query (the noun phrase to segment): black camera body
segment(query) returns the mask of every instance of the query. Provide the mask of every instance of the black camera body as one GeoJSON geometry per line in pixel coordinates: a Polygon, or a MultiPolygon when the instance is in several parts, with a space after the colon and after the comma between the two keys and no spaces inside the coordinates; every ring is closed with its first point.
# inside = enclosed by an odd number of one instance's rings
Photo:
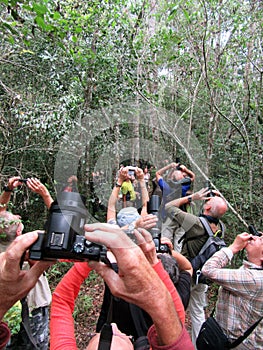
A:
{"type": "MultiPolygon", "coordinates": [[[[157,254],[158,253],[167,253],[171,254],[171,250],[167,244],[162,244],[161,241],[161,234],[160,223],[159,219],[156,225],[156,226],[149,230],[152,236],[153,240],[155,244],[157,254]]],[[[158,217],[158,213],[161,202],[160,196],[156,195],[152,195],[148,204],[148,210],[149,214],[152,214],[158,217]]]]}
{"type": "Polygon", "coordinates": [[[61,192],[51,206],[48,219],[45,225],[45,233],[40,232],[38,235],[38,239],[30,248],[29,258],[33,260],[46,260],[69,259],[80,261],[93,260],[97,261],[106,259],[107,248],[101,245],[93,243],[85,239],[84,234],[84,226],[87,216],[87,211],[84,204],[84,198],[78,192],[61,192]]]}
{"type": "Polygon", "coordinates": [[[19,179],[18,181],[22,183],[25,183],[26,184],[28,180],[29,179],[19,179]]]}
{"type": "Polygon", "coordinates": [[[248,226],[248,227],[250,234],[254,235],[252,236],[256,236],[261,237],[262,235],[262,233],[257,231],[255,227],[251,224],[251,225],[248,226]]]}
{"type": "Polygon", "coordinates": [[[210,197],[215,197],[216,196],[214,192],[213,194],[213,192],[210,181],[208,180],[207,180],[205,188],[206,187],[207,187],[209,191],[209,193],[205,196],[210,197]]]}

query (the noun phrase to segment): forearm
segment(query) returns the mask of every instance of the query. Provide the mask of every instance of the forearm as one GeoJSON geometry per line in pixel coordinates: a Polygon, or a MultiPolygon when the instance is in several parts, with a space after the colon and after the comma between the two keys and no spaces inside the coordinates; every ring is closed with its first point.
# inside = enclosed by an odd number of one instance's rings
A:
{"type": "Polygon", "coordinates": [[[146,216],[148,214],[147,207],[147,202],[142,205],[141,216],[146,216]]]}
{"type": "Polygon", "coordinates": [[[0,350],[5,349],[6,344],[7,344],[11,334],[9,329],[6,323],[2,322],[0,322],[0,350]]]}
{"type": "Polygon", "coordinates": [[[188,199],[193,197],[190,194],[189,196],[183,197],[181,197],[172,201],[168,202],[165,206],[165,209],[167,209],[173,206],[178,207],[180,207],[185,204],[189,204],[191,200],[192,199],[188,199]]]}
{"type": "Polygon", "coordinates": [[[181,254],[179,252],[172,250],[172,255],[176,260],[178,264],[180,270],[188,271],[188,272],[192,274],[193,272],[192,266],[189,260],[181,254]]]}
{"type": "Polygon", "coordinates": [[[167,345],[172,343],[176,341],[179,337],[182,331],[182,324],[175,309],[171,296],[166,289],[164,297],[157,301],[153,302],[152,309],[150,315],[153,321],[156,331],[158,339],[157,338],[158,345],[167,345]]]}
{"type": "Polygon", "coordinates": [[[9,200],[10,202],[12,192],[7,192],[5,191],[1,194],[0,199],[0,211],[5,211],[8,203],[9,203],[9,200]]]}
{"type": "Polygon", "coordinates": [[[107,217],[107,222],[112,219],[116,220],[116,204],[117,202],[120,189],[120,187],[117,187],[115,186],[112,191],[111,195],[108,202],[107,217]]]}
{"type": "Polygon", "coordinates": [[[189,176],[192,182],[193,180],[194,182],[195,176],[195,174],[190,170],[189,170],[186,166],[184,171],[189,175],[189,176]]]}
{"type": "Polygon", "coordinates": [[[156,175],[161,175],[159,176],[163,175],[164,172],[170,169],[173,165],[171,164],[169,164],[164,167],[156,171],[156,175]]]}
{"type": "Polygon", "coordinates": [[[189,204],[193,201],[198,200],[202,200],[203,198],[203,192],[201,195],[200,193],[202,190],[201,191],[193,193],[193,194],[187,196],[181,197],[170,202],[165,205],[165,208],[166,210],[173,206],[178,207],[180,207],[185,204],[189,204]]]}
{"type": "Polygon", "coordinates": [[[142,202],[142,206],[144,206],[149,200],[149,196],[148,192],[144,179],[140,180],[139,181],[139,182],[141,190],[142,202]]]}
{"type": "Polygon", "coordinates": [[[42,195],[43,200],[47,208],[50,209],[51,205],[54,201],[50,194],[48,193],[49,194],[42,195]]]}

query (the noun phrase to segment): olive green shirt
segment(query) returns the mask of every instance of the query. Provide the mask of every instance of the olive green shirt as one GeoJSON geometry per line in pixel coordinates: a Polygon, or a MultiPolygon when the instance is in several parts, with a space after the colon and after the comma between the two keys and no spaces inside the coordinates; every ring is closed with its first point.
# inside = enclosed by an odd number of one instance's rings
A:
{"type": "Polygon", "coordinates": [[[203,225],[200,220],[198,216],[183,211],[177,207],[170,207],[167,212],[170,218],[172,218],[173,222],[177,224],[178,226],[183,228],[185,232],[182,249],[182,253],[186,258],[191,259],[195,257],[199,252],[202,247],[205,243],[208,237],[203,225]]]}

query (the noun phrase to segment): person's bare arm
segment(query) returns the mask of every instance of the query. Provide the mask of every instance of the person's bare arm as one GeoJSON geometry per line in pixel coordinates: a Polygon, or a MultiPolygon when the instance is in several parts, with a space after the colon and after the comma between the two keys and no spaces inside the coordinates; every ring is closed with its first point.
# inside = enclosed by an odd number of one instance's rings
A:
{"type": "Polygon", "coordinates": [[[157,181],[161,178],[164,173],[165,172],[170,169],[172,168],[176,169],[176,168],[179,164],[180,163],[175,163],[173,162],[160,169],[156,171],[156,177],[157,181]]]}
{"type": "Polygon", "coordinates": [[[50,193],[45,185],[39,180],[35,178],[28,178],[26,183],[28,188],[41,196],[47,208],[49,209],[54,200],[53,199],[50,194],[50,193]]]}
{"type": "Polygon", "coordinates": [[[107,216],[107,222],[114,220],[116,221],[116,205],[121,187],[126,175],[128,170],[124,168],[120,170],[118,178],[116,183],[113,189],[109,199],[108,201],[107,216]]]}
{"type": "Polygon", "coordinates": [[[136,177],[139,183],[141,190],[142,206],[142,210],[141,215],[143,216],[148,214],[147,211],[147,203],[149,200],[149,195],[144,178],[144,175],[143,170],[137,167],[135,170],[136,177]]]}
{"type": "Polygon", "coordinates": [[[6,211],[7,204],[8,204],[11,198],[11,195],[14,189],[22,184],[19,181],[20,177],[11,177],[10,179],[9,177],[8,183],[6,187],[6,190],[3,191],[0,197],[0,212],[2,211],[6,211]]]}
{"type": "Polygon", "coordinates": [[[175,258],[181,271],[185,271],[189,272],[192,277],[193,272],[193,269],[191,264],[189,260],[181,254],[178,252],[174,250],[172,242],[166,237],[161,237],[161,243],[163,244],[167,244],[170,249],[171,252],[173,257],[175,258]]]}
{"type": "Polygon", "coordinates": [[[179,268],[181,271],[185,271],[189,272],[192,277],[193,271],[193,269],[191,264],[189,260],[181,254],[178,252],[174,250],[172,250],[172,255],[176,260],[178,264],[179,268]]]}
{"type": "MultiPolygon", "coordinates": [[[[111,221],[112,220],[116,220],[116,202],[117,204],[118,197],[120,190],[120,186],[117,186],[115,185],[110,196],[109,201],[108,199],[107,217],[107,222],[111,221]]],[[[120,184],[118,180],[118,184],[120,184]]]]}
{"type": "Polygon", "coordinates": [[[184,172],[188,175],[192,182],[195,180],[195,176],[194,172],[193,172],[184,165],[180,165],[180,170],[184,172]]]}
{"type": "Polygon", "coordinates": [[[165,209],[167,210],[169,208],[173,206],[180,207],[184,204],[187,204],[195,200],[204,200],[208,199],[207,194],[208,196],[209,190],[208,188],[202,188],[201,190],[190,195],[183,197],[181,197],[169,202],[165,205],[165,209]]]}

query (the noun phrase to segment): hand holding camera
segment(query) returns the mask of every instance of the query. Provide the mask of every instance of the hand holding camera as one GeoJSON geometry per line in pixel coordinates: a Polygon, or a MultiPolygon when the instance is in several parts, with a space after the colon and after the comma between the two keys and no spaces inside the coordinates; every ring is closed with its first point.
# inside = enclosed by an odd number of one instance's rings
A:
{"type": "Polygon", "coordinates": [[[52,204],[50,208],[49,216],[45,226],[45,233],[40,233],[37,242],[31,246],[29,258],[33,260],[46,260],[69,259],[80,261],[94,260],[98,261],[101,260],[107,261],[106,255],[107,251],[106,247],[90,242],[84,237],[84,225],[86,221],[87,213],[84,203],[84,198],[75,192],[62,192],[52,204]]]}

